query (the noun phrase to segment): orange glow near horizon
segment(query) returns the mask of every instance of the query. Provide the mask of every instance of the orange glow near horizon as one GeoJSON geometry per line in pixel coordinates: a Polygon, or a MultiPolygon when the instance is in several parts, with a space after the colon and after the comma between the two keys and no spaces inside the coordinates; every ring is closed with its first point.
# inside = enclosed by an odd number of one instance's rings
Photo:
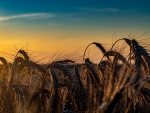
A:
{"type": "MultiPolygon", "coordinates": [[[[36,29],[36,28],[32,30],[32,29],[12,29],[5,30],[1,28],[1,39],[0,43],[1,47],[0,48],[1,56],[3,56],[3,52],[6,53],[15,55],[18,50],[21,49],[27,50],[30,53],[34,56],[38,56],[36,60],[44,58],[46,58],[58,53],[58,54],[64,51],[64,54],[68,52],[69,53],[73,53],[77,51],[78,54],[81,55],[83,54],[84,50],[89,43],[96,41],[96,42],[109,43],[107,39],[105,38],[98,38],[101,37],[106,37],[104,36],[96,35],[98,34],[93,35],[93,33],[86,33],[69,31],[61,31],[41,30],[41,31],[36,29]]],[[[10,58],[9,57],[5,58],[9,61],[10,61],[10,58]]],[[[51,59],[49,57],[48,59],[47,61],[51,59]]],[[[11,59],[13,59],[12,56],[11,59]]]]}
{"type": "MultiPolygon", "coordinates": [[[[21,27],[17,26],[5,27],[0,27],[0,31],[1,36],[0,37],[0,56],[6,56],[7,61],[12,61],[9,59],[13,59],[11,55],[11,57],[4,54],[5,53],[11,54],[15,56],[15,55],[19,49],[23,49],[27,51],[28,51],[28,53],[35,57],[35,60],[38,60],[43,59],[43,62],[47,62],[51,60],[51,56],[55,55],[53,54],[58,54],[58,55],[63,52],[65,54],[69,53],[72,54],[75,52],[77,52],[79,56],[82,56],[87,45],[91,43],[92,42],[98,42],[107,47],[107,48],[111,46],[114,41],[120,38],[128,37],[126,33],[120,30],[122,32],[117,32],[116,34],[112,33],[115,31],[113,31],[109,34],[110,31],[105,31],[93,29],[94,30],[71,30],[66,28],[64,29],[59,29],[61,28],[55,29],[46,29],[29,26],[29,29],[27,26],[21,27]]],[[[97,49],[93,48],[96,46],[92,47],[88,50],[87,55],[93,55],[93,59],[98,52],[97,49]]],[[[144,36],[144,37],[148,38],[148,35],[144,36]]],[[[81,61],[81,57],[77,60],[81,61]]],[[[142,34],[142,33],[143,32],[139,33],[142,34]]]]}

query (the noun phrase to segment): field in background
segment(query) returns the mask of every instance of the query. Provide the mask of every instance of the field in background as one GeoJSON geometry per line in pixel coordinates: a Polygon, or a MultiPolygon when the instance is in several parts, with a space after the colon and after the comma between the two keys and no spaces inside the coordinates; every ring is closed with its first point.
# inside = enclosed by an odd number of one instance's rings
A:
{"type": "Polygon", "coordinates": [[[71,104],[71,108],[67,108],[77,113],[150,113],[150,63],[149,48],[140,44],[134,39],[123,38],[118,40],[113,44],[111,48],[105,49],[100,43],[94,42],[88,45],[84,52],[83,59],[83,63],[78,63],[70,59],[56,60],[47,64],[42,65],[35,62],[36,61],[31,60],[28,53],[22,49],[18,51],[12,63],[8,63],[4,57],[0,56],[0,59],[2,63],[0,66],[0,113],[63,113],[63,105],[67,102],[71,104]],[[99,48],[103,56],[98,63],[93,63],[90,58],[85,57],[87,50],[92,44],[99,48]],[[120,41],[124,43],[118,50],[115,48],[120,41]]]}

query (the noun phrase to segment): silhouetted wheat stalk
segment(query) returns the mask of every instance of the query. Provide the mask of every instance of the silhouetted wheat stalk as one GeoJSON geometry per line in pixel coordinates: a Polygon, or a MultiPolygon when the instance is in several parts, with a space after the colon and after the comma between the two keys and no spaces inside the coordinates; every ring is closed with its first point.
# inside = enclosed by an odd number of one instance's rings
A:
{"type": "Polygon", "coordinates": [[[2,62],[1,70],[0,83],[1,87],[0,94],[0,113],[59,113],[63,111],[63,104],[66,102],[71,103],[72,107],[71,107],[75,112],[80,113],[135,113],[140,112],[149,113],[150,101],[150,81],[149,77],[150,71],[150,57],[148,52],[138,41],[134,39],[123,38],[116,41],[109,50],[106,51],[102,44],[95,42],[89,44],[84,51],[83,60],[86,63],[77,63],[72,60],[67,58],[62,60],[58,60],[49,64],[42,65],[35,62],[29,57],[29,53],[22,49],[18,51],[12,63],[8,64],[4,57],[0,57],[0,61],[2,62]],[[91,44],[96,45],[101,51],[103,56],[99,63],[97,64],[90,60],[90,58],[85,58],[86,51],[91,44]],[[123,39],[128,46],[128,54],[126,57],[123,50],[119,50],[113,49],[117,42],[121,41],[123,39]]]}
{"type": "Polygon", "coordinates": [[[95,45],[101,50],[104,55],[106,51],[105,49],[100,43],[94,42],[92,43],[90,43],[86,48],[84,52],[83,59],[84,62],[84,59],[86,51],[90,45],[94,44],[95,45]]]}

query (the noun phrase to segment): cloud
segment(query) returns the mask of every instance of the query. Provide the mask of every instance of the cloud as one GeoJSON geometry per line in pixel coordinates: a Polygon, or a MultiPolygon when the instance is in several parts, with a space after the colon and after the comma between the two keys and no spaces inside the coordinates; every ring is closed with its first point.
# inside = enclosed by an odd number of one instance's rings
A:
{"type": "Polygon", "coordinates": [[[72,18],[71,21],[78,22],[82,22],[84,20],[80,18],[72,18]]]}
{"type": "Polygon", "coordinates": [[[52,27],[55,27],[59,25],[56,23],[49,23],[48,25],[52,27]]]}
{"type": "Polygon", "coordinates": [[[110,12],[119,12],[121,10],[114,8],[103,8],[105,9],[101,9],[101,11],[110,12]]]}
{"type": "Polygon", "coordinates": [[[121,10],[114,8],[79,8],[79,10],[89,12],[119,12],[121,10]]]}
{"type": "Polygon", "coordinates": [[[38,19],[42,18],[40,19],[45,18],[51,18],[55,17],[55,15],[50,13],[32,13],[30,14],[22,14],[18,15],[6,16],[0,16],[0,21],[4,21],[13,19],[26,18],[38,19]]]}

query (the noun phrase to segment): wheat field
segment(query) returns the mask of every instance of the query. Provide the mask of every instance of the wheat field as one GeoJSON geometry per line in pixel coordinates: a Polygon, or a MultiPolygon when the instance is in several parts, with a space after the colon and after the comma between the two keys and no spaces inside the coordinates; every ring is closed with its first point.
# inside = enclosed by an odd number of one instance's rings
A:
{"type": "Polygon", "coordinates": [[[82,63],[77,63],[71,59],[57,60],[43,65],[31,60],[27,51],[20,49],[17,53],[12,63],[8,63],[4,57],[0,56],[0,60],[2,64],[0,66],[0,113],[63,113],[63,109],[65,102],[70,103],[71,107],[67,108],[76,113],[150,113],[150,58],[147,46],[143,46],[135,39],[122,38],[118,40],[113,44],[111,48],[105,49],[102,44],[95,42],[89,44],[85,50],[82,63]],[[95,45],[101,52],[103,56],[99,61],[99,63],[93,63],[90,58],[85,58],[86,51],[90,45],[95,45]],[[115,47],[116,43],[122,41],[127,46],[123,46],[120,50],[116,50],[115,47]],[[125,55],[123,51],[127,51],[125,55]]]}

